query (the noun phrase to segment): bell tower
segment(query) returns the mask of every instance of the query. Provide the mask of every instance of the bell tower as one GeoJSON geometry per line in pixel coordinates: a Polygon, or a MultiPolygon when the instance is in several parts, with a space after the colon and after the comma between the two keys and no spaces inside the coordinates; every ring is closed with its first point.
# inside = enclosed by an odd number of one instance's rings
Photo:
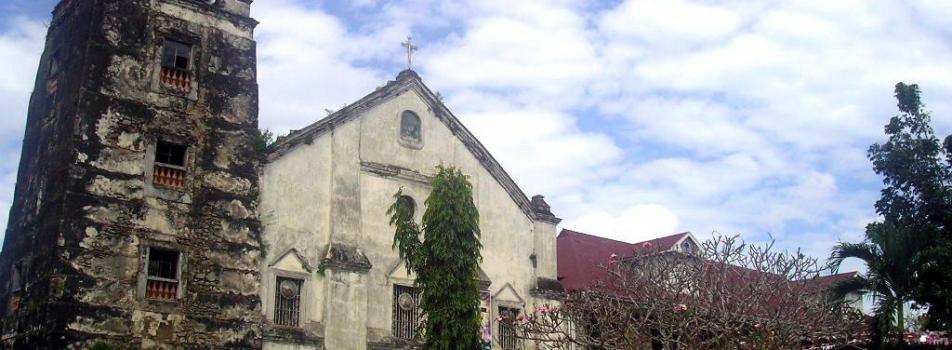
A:
{"type": "Polygon", "coordinates": [[[87,349],[100,342],[114,348],[261,349],[261,303],[258,295],[261,248],[258,202],[258,172],[262,155],[255,147],[258,135],[256,59],[253,31],[257,23],[250,16],[251,0],[63,0],[55,7],[30,104],[13,206],[0,259],[0,349],[87,349]]]}

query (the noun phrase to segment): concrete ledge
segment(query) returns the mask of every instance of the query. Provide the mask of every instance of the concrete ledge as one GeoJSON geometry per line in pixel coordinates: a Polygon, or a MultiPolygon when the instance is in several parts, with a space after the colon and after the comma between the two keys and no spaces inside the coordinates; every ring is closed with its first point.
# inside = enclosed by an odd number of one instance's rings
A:
{"type": "Polygon", "coordinates": [[[338,271],[367,272],[372,268],[372,264],[359,248],[354,247],[338,243],[332,243],[329,247],[327,253],[321,263],[322,267],[338,271]]]}

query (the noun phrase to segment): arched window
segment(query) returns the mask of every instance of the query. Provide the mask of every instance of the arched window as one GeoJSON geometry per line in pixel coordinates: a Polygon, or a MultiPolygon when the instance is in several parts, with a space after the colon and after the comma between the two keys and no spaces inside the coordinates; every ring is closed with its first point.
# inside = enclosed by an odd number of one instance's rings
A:
{"type": "Polygon", "coordinates": [[[410,208],[410,212],[411,216],[415,216],[416,205],[415,201],[410,196],[402,195],[404,196],[400,196],[399,200],[401,203],[406,205],[410,208]]]}
{"type": "Polygon", "coordinates": [[[697,253],[697,247],[693,242],[692,240],[688,239],[682,243],[682,252],[692,254],[697,253]]]}
{"type": "Polygon", "coordinates": [[[418,142],[422,141],[421,134],[421,121],[418,115],[411,111],[404,111],[401,115],[401,138],[408,141],[414,142],[418,142]]]}

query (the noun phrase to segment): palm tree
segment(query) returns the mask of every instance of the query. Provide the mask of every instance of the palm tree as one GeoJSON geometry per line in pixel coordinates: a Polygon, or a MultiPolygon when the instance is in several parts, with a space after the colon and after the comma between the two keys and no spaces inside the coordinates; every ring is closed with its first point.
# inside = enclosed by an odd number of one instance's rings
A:
{"type": "Polygon", "coordinates": [[[912,300],[915,289],[919,253],[923,250],[930,240],[905,227],[890,223],[872,223],[866,227],[866,239],[860,243],[841,243],[835,246],[831,258],[831,265],[838,268],[846,258],[856,258],[862,260],[868,267],[866,274],[840,283],[833,287],[834,294],[841,298],[851,293],[871,294],[876,305],[874,311],[882,328],[895,330],[900,341],[905,327],[904,306],[912,300]]]}

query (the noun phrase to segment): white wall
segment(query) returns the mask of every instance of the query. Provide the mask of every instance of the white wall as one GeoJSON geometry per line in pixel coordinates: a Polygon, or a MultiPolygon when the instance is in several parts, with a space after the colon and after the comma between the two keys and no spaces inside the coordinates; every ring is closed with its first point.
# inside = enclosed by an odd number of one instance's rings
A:
{"type": "MultiPolygon", "coordinates": [[[[496,294],[509,283],[514,291],[500,294],[504,299],[522,299],[530,309],[537,301],[529,296],[537,276],[555,279],[555,226],[549,223],[533,222],[512,199],[508,193],[434,113],[413,89],[362,113],[359,117],[317,137],[311,145],[302,145],[267,165],[262,176],[261,210],[268,264],[290,248],[296,248],[311,266],[318,267],[330,241],[359,246],[373,266],[361,282],[366,289],[366,300],[346,301],[354,305],[340,305],[341,301],[334,301],[335,308],[364,308],[366,324],[354,324],[349,327],[366,329],[366,341],[381,341],[390,336],[392,284],[396,279],[389,273],[399,264],[397,252],[392,249],[393,231],[386,213],[398,189],[403,188],[417,203],[417,220],[421,219],[430,185],[412,178],[435,175],[437,165],[456,166],[469,176],[474,188],[474,199],[480,212],[484,261],[481,267],[491,279],[491,293],[496,294]],[[405,147],[400,141],[400,115],[405,109],[415,112],[422,119],[422,148],[405,147]],[[361,163],[400,167],[413,176],[383,176],[360,168],[361,163]],[[540,260],[537,269],[533,268],[529,256],[538,249],[540,260]]],[[[330,347],[332,337],[344,336],[339,330],[323,329],[335,314],[325,311],[328,278],[314,272],[306,289],[311,290],[304,316],[306,327],[316,334],[324,334],[330,347]]],[[[265,313],[270,313],[274,287],[271,281],[263,284],[262,294],[265,313]]],[[[511,305],[519,300],[500,300],[511,305]]],[[[264,273],[265,278],[273,278],[274,274],[264,273]]]]}

